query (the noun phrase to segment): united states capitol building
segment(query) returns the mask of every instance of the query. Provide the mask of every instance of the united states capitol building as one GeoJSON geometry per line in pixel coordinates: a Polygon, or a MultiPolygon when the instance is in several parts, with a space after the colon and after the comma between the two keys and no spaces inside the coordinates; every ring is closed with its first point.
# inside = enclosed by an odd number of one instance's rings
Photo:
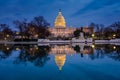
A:
{"type": "MultiPolygon", "coordinates": [[[[77,28],[66,26],[66,22],[64,16],[63,17],[62,12],[60,9],[54,23],[54,27],[49,28],[49,30],[51,33],[52,37],[72,37],[74,32],[77,28]]],[[[84,27],[82,28],[83,32],[92,34],[93,32],[93,28],[88,27],[84,27]]],[[[78,28],[78,29],[82,29],[80,28],[82,27],[78,28]]]]}

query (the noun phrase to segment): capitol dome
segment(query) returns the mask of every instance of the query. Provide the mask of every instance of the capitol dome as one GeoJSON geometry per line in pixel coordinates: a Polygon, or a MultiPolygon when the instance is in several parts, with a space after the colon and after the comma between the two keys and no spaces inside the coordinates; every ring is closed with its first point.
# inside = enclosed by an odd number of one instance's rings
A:
{"type": "Polygon", "coordinates": [[[62,13],[60,9],[57,17],[56,16],[55,23],[54,24],[55,28],[66,28],[66,23],[64,17],[63,18],[62,13]]]}
{"type": "Polygon", "coordinates": [[[61,69],[62,71],[62,67],[63,67],[66,60],[66,55],[64,54],[58,54],[56,55],[55,56],[55,61],[60,71],[61,69]]]}

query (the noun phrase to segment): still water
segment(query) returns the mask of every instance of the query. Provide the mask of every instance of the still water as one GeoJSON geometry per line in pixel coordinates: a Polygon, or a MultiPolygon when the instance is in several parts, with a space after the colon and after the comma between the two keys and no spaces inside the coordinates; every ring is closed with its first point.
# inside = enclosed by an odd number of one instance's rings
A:
{"type": "Polygon", "coordinates": [[[1,44],[0,47],[0,80],[120,80],[120,46],[116,45],[104,44],[99,44],[95,45],[91,44],[77,44],[59,45],[43,45],[45,46],[39,45],[31,45],[33,44],[26,45],[22,44],[20,45],[14,44],[9,45],[5,44],[1,44]]]}

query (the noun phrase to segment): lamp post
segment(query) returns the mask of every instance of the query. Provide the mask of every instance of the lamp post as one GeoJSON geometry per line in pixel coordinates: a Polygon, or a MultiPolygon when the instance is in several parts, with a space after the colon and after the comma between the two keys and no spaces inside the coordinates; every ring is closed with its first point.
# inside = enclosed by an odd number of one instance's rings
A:
{"type": "Polygon", "coordinates": [[[92,38],[96,37],[95,36],[95,34],[92,34],[92,38]]]}
{"type": "Polygon", "coordinates": [[[116,34],[113,34],[113,38],[116,38],[116,34]]]}
{"type": "Polygon", "coordinates": [[[95,34],[92,34],[92,39],[94,44],[94,40],[95,34]]]}
{"type": "Polygon", "coordinates": [[[11,36],[7,34],[6,37],[7,37],[11,36]]]}

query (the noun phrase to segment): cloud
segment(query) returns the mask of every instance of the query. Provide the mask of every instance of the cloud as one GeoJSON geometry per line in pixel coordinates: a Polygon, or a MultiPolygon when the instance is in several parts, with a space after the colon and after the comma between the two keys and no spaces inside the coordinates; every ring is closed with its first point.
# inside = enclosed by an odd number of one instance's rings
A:
{"type": "Polygon", "coordinates": [[[89,12],[98,10],[102,8],[103,8],[114,5],[115,4],[120,4],[120,0],[94,0],[91,2],[83,8],[78,10],[78,11],[72,14],[72,16],[76,16],[82,14],[89,13],[89,12]]]}
{"type": "Polygon", "coordinates": [[[96,21],[100,21],[102,24],[102,22],[106,23],[111,21],[115,21],[116,18],[118,21],[120,10],[120,0],[0,0],[0,22],[10,23],[10,19],[11,21],[11,23],[14,19],[18,19],[20,20],[24,18],[31,19],[36,16],[44,16],[47,21],[53,25],[51,26],[53,26],[55,18],[56,17],[58,13],[58,9],[60,9],[61,7],[64,16],[66,20],[67,24],[71,26],[72,25],[80,26],[85,24],[89,22],[96,21]],[[109,20],[105,20],[108,19],[109,17],[109,20]]]}

